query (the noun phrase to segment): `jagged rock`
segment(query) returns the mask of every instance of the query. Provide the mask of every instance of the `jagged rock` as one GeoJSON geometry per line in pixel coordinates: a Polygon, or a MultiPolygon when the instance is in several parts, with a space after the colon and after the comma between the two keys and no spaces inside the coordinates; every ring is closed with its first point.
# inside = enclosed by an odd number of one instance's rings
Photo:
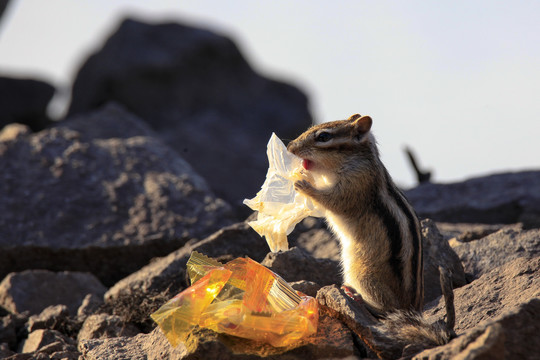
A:
{"type": "Polygon", "coordinates": [[[290,284],[292,288],[305,294],[312,297],[316,297],[317,292],[321,289],[322,286],[312,281],[300,280],[302,281],[297,281],[289,283],[290,284]]]}
{"type": "Polygon", "coordinates": [[[15,354],[15,352],[11,350],[9,344],[4,342],[0,339],[0,359],[5,359],[15,354]]]}
{"type": "Polygon", "coordinates": [[[19,137],[30,134],[31,133],[31,129],[27,126],[22,124],[16,123],[11,123],[0,129],[0,141],[6,141],[13,140],[19,137]]]}
{"type": "Polygon", "coordinates": [[[92,315],[87,318],[78,334],[78,342],[85,340],[116,337],[131,337],[136,335],[141,332],[133,325],[125,322],[118,316],[101,313],[101,314],[92,315]]]}
{"type": "Polygon", "coordinates": [[[151,129],[149,125],[144,121],[128,111],[121,105],[114,102],[106,104],[96,111],[72,116],[63,121],[59,122],[56,126],[58,128],[67,128],[78,132],[82,141],[90,141],[100,139],[120,138],[125,139],[138,136],[153,137],[158,137],[157,133],[151,129]]]}
{"type": "Polygon", "coordinates": [[[15,348],[17,344],[17,333],[16,322],[13,315],[8,315],[0,318],[0,344],[6,343],[9,348],[15,348]]]}
{"type": "Polygon", "coordinates": [[[340,248],[339,241],[327,229],[319,228],[310,229],[298,235],[297,239],[290,240],[290,245],[301,248],[314,257],[323,259],[325,258],[336,261],[340,261],[340,248]]]}
{"type": "Polygon", "coordinates": [[[471,278],[477,278],[486,273],[510,261],[519,257],[532,257],[540,255],[540,229],[536,229],[527,231],[523,231],[518,227],[507,227],[481,239],[456,246],[454,249],[459,256],[464,265],[465,271],[469,274],[471,278]]]}
{"type": "Polygon", "coordinates": [[[162,292],[168,289],[168,294],[173,295],[183,289],[188,284],[185,282],[186,264],[192,251],[198,251],[208,256],[217,258],[227,254],[234,258],[244,256],[248,256],[254,260],[260,262],[269,250],[263,239],[245,223],[237,223],[215,233],[202,241],[187,245],[163,258],[156,259],[146,266],[115,284],[105,295],[107,302],[113,302],[122,296],[133,297],[134,293],[140,293],[144,294],[162,292]]]}
{"type": "Polygon", "coordinates": [[[55,88],[46,82],[35,80],[0,77],[0,109],[0,129],[10,123],[19,123],[27,125],[35,131],[43,130],[51,121],[46,114],[47,107],[55,92],[55,88]]]}
{"type": "MultiPolygon", "coordinates": [[[[108,285],[137,270],[153,257],[167,254],[193,238],[201,238],[231,222],[229,205],[213,196],[204,180],[177,154],[157,139],[149,136],[136,136],[128,138],[92,139],[66,127],[75,126],[73,122],[63,127],[54,128],[0,143],[0,208],[0,278],[10,272],[33,268],[56,270],[90,271],[108,285]]],[[[126,133],[136,133],[134,124],[142,121],[110,105],[89,118],[101,117],[116,121],[118,129],[126,129],[126,133]]],[[[113,132],[108,127],[105,132],[113,132]]]]}
{"type": "Polygon", "coordinates": [[[453,247],[461,244],[462,243],[480,239],[493,233],[499,230],[505,226],[500,224],[483,224],[451,223],[445,223],[437,222],[436,224],[438,229],[445,239],[449,241],[449,244],[453,247]]]}
{"type": "Polygon", "coordinates": [[[499,174],[471,179],[463,182],[450,184],[440,184],[426,183],[406,192],[407,196],[420,216],[443,222],[460,222],[494,224],[510,224],[524,221],[529,226],[540,226],[540,171],[526,171],[522,172],[499,174]]]}
{"type": "Polygon", "coordinates": [[[71,314],[76,314],[78,308],[87,294],[92,293],[102,296],[105,293],[106,289],[94,275],[88,273],[68,272],[62,272],[56,273],[44,270],[29,270],[19,273],[12,273],[5,277],[0,284],[0,304],[13,313],[20,313],[28,311],[32,314],[38,314],[47,307],[52,305],[61,304],[66,305],[71,314]]]}
{"type": "MultiPolygon", "coordinates": [[[[492,320],[503,313],[514,309],[534,298],[540,298],[540,257],[529,258],[521,257],[510,261],[497,268],[493,269],[472,282],[455,290],[456,324],[455,329],[458,335],[485,321],[492,320]]],[[[428,309],[425,313],[426,317],[432,321],[441,320],[444,314],[444,304],[440,298],[439,301],[428,305],[428,309]]]]}
{"type": "Polygon", "coordinates": [[[428,219],[421,220],[421,228],[423,240],[424,268],[424,299],[425,303],[429,302],[438,297],[442,294],[440,282],[439,266],[443,266],[451,275],[453,287],[456,288],[465,285],[467,282],[465,276],[464,270],[459,258],[440,233],[437,228],[434,222],[428,219]]]}
{"type": "Polygon", "coordinates": [[[262,183],[267,169],[265,154],[266,143],[273,131],[283,138],[293,138],[312,123],[305,95],[292,86],[264,78],[256,73],[248,64],[235,44],[228,38],[205,30],[172,23],[150,25],[134,20],[125,20],[97,53],[90,56],[80,69],[73,86],[70,114],[88,111],[113,100],[122,104],[144,119],[201,174],[205,177],[218,195],[236,204],[245,198],[254,196],[262,183]]]}
{"type": "Polygon", "coordinates": [[[333,318],[322,316],[319,323],[320,331],[305,344],[291,350],[276,348],[263,344],[225,335],[220,335],[205,329],[194,330],[185,344],[181,344],[174,348],[169,344],[165,337],[158,328],[148,334],[140,334],[132,338],[125,337],[83,341],[79,343],[79,350],[85,360],[97,360],[158,359],[171,360],[181,359],[185,360],[204,359],[208,360],[217,359],[223,360],[232,359],[261,359],[261,355],[267,359],[283,360],[290,359],[334,359],[349,358],[357,354],[352,336],[349,330],[333,318]]]}
{"type": "Polygon", "coordinates": [[[295,247],[286,251],[275,253],[268,253],[266,258],[260,263],[269,268],[288,282],[303,280],[312,281],[322,286],[341,282],[339,262],[328,259],[318,259],[311,256],[301,249],[295,247]]]}
{"type": "Polygon", "coordinates": [[[77,317],[83,321],[87,316],[94,314],[104,303],[103,296],[98,296],[94,294],[88,294],[83,300],[80,306],[77,311],[77,317]]]}
{"type": "Polygon", "coordinates": [[[69,351],[76,351],[75,344],[73,340],[59,332],[55,330],[39,329],[29,334],[28,338],[21,344],[19,353],[31,353],[37,351],[52,353],[58,351],[66,350],[69,351]],[[47,346],[51,346],[48,349],[42,349],[47,346]]]}
{"type": "Polygon", "coordinates": [[[32,332],[39,329],[47,329],[58,330],[60,331],[66,327],[69,322],[69,311],[66,305],[53,305],[55,306],[50,306],[44,309],[40,314],[36,315],[30,316],[26,325],[28,333],[32,332]]]}
{"type": "Polygon", "coordinates": [[[417,360],[439,359],[437,360],[464,359],[477,360],[484,359],[532,359],[537,359],[540,352],[540,343],[534,340],[540,331],[540,298],[534,298],[527,302],[519,305],[514,309],[505,312],[495,319],[486,322],[468,331],[444,346],[424,351],[413,358],[417,360]]]}

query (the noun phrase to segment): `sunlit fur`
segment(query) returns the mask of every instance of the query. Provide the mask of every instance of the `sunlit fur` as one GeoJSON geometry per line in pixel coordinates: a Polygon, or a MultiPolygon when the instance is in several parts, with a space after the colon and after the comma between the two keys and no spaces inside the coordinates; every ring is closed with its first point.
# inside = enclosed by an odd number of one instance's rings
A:
{"type": "Polygon", "coordinates": [[[345,284],[355,289],[375,312],[383,314],[399,309],[408,310],[421,310],[423,305],[423,278],[421,237],[418,220],[413,210],[392,181],[380,159],[375,140],[371,132],[371,118],[354,115],[347,120],[334,121],[312,127],[288,145],[288,150],[301,158],[310,160],[313,164],[308,171],[333,178],[332,186],[320,190],[306,181],[296,182],[296,188],[307,195],[327,209],[327,220],[330,227],[341,243],[343,275],[345,284]],[[332,134],[332,139],[324,142],[316,141],[321,132],[332,134]],[[391,232],[400,236],[390,237],[391,232]]]}

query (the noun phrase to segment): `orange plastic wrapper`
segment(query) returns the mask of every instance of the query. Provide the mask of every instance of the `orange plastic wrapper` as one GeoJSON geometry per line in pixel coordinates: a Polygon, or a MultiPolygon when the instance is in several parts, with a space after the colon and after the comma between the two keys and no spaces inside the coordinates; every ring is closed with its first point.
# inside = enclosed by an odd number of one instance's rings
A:
{"type": "Polygon", "coordinates": [[[317,331],[318,315],[318,304],[316,300],[292,289],[288,283],[267,268],[248,258],[237,258],[224,265],[197,252],[193,252],[187,264],[187,269],[192,285],[177,295],[151,315],[173,346],[185,341],[192,330],[197,326],[207,328],[217,332],[268,343],[276,347],[292,346],[317,331]]]}

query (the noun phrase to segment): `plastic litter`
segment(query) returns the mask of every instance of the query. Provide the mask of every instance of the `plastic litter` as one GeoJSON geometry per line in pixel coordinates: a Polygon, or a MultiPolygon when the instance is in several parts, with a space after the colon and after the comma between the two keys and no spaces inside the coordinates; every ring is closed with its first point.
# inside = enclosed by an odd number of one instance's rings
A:
{"type": "Polygon", "coordinates": [[[265,181],[260,190],[253,199],[245,199],[243,203],[259,213],[256,221],[249,222],[249,224],[259,235],[264,236],[272,252],[284,251],[288,249],[287,237],[301,220],[309,216],[320,217],[324,216],[324,209],[319,206],[306,196],[295,191],[294,182],[301,179],[306,179],[314,184],[325,183],[325,178],[314,178],[312,174],[307,175],[302,164],[302,159],[288,152],[282,141],[273,133],[267,145],[267,154],[269,166],[265,181]]]}
{"type": "Polygon", "coordinates": [[[192,285],[177,295],[151,315],[173,346],[185,341],[196,325],[218,332],[268,343],[276,347],[292,346],[317,331],[318,315],[318,305],[317,300],[292,289],[288,283],[267,268],[248,258],[237,258],[224,265],[197,252],[193,252],[187,264],[187,271],[192,285]]]}

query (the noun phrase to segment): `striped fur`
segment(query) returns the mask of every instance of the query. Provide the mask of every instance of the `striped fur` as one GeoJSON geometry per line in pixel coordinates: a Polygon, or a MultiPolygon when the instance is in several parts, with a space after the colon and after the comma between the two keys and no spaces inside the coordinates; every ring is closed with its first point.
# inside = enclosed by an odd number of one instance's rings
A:
{"type": "Polygon", "coordinates": [[[347,120],[335,121],[312,127],[288,145],[288,150],[297,156],[311,161],[310,171],[334,179],[330,187],[318,189],[305,180],[295,183],[297,190],[303,192],[327,209],[327,220],[334,234],[339,238],[342,249],[342,262],[344,283],[356,290],[375,312],[383,315],[396,310],[421,310],[423,305],[423,267],[421,234],[417,216],[401,191],[396,187],[380,159],[374,138],[371,132],[371,118],[354,115],[347,120]]]}

